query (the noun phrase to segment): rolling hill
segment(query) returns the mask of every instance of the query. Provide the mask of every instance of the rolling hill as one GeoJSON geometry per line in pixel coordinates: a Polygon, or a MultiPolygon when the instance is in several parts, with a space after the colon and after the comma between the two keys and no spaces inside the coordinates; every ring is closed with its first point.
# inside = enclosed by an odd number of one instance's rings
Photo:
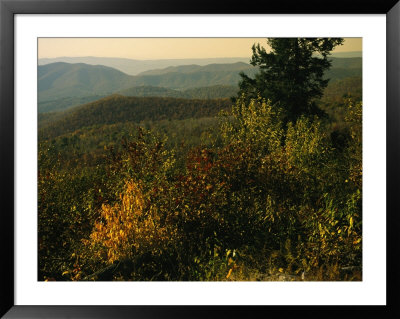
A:
{"type": "Polygon", "coordinates": [[[331,79],[331,82],[333,82],[344,79],[350,77],[362,77],[362,58],[356,57],[351,58],[331,58],[332,64],[331,68],[325,73],[325,77],[331,79]]]}
{"type": "Polygon", "coordinates": [[[131,86],[129,83],[131,76],[109,67],[103,66],[93,66],[85,64],[70,64],[61,62],[38,67],[38,89],[39,101],[46,101],[59,98],[72,97],[80,97],[94,95],[107,95],[112,93],[119,89],[131,86]]]}
{"type": "MultiPolygon", "coordinates": [[[[116,92],[118,94],[126,96],[147,97],[168,97],[192,99],[209,99],[230,98],[236,95],[238,90],[237,86],[219,85],[214,86],[193,88],[191,89],[186,89],[181,91],[162,87],[144,86],[133,87],[116,92]]],[[[95,96],[63,98],[47,101],[41,101],[38,105],[38,110],[40,114],[47,112],[54,112],[66,110],[75,106],[88,103],[106,97],[101,95],[93,95],[95,96]]]]}
{"type": "Polygon", "coordinates": [[[172,66],[162,69],[156,69],[143,72],[137,75],[139,76],[152,75],[162,75],[170,73],[176,73],[191,74],[197,72],[226,72],[235,71],[238,73],[241,71],[250,71],[252,70],[257,71],[257,68],[255,68],[249,64],[241,62],[229,64],[211,64],[203,66],[197,65],[190,65],[172,66]]]}
{"type": "Polygon", "coordinates": [[[219,111],[228,109],[231,104],[230,99],[199,100],[201,99],[183,99],[156,97],[127,97],[115,94],[91,103],[82,105],[63,112],[52,113],[39,117],[39,137],[42,138],[54,137],[86,127],[98,125],[106,125],[118,123],[125,123],[129,122],[136,123],[143,121],[180,120],[190,118],[196,118],[211,117],[217,115],[219,111]]]}
{"type": "Polygon", "coordinates": [[[216,85],[226,85],[237,86],[240,77],[238,72],[242,71],[251,76],[257,70],[249,65],[244,63],[236,64],[225,64],[209,66],[198,66],[194,72],[178,72],[179,69],[174,72],[160,72],[163,74],[149,74],[134,76],[129,75],[108,67],[102,66],[96,66],[85,64],[71,64],[59,62],[38,67],[39,102],[48,101],[64,98],[77,97],[83,97],[95,95],[106,95],[130,88],[140,86],[154,86],[181,90],[190,88],[211,86],[216,85]]]}
{"type": "Polygon", "coordinates": [[[88,57],[67,57],[45,58],[39,59],[38,64],[41,65],[45,65],[58,62],[63,62],[72,64],[81,63],[92,65],[104,65],[113,68],[130,75],[136,75],[142,72],[154,69],[166,68],[170,66],[191,65],[195,64],[200,66],[217,63],[220,64],[226,64],[240,62],[249,62],[249,57],[210,58],[190,59],[172,59],[150,60],[140,60],[124,58],[98,57],[86,56],[88,57]]]}
{"type": "MultiPolygon", "coordinates": [[[[243,72],[251,77],[259,70],[246,63],[239,62],[228,64],[212,64],[203,66],[195,65],[172,66],[162,69],[157,69],[144,72],[136,76],[131,76],[115,69],[104,66],[83,64],[71,64],[59,62],[38,67],[39,105],[39,112],[46,112],[66,109],[79,104],[89,102],[101,97],[116,93],[128,96],[158,96],[188,98],[222,98],[236,95],[233,87],[237,87],[240,78],[239,73],[243,72]]],[[[326,77],[330,78],[332,82],[349,77],[362,76],[362,58],[332,58],[332,68],[326,73],[326,77]]]]}
{"type": "Polygon", "coordinates": [[[60,111],[65,110],[74,106],[80,105],[94,101],[102,98],[106,96],[100,95],[92,95],[94,96],[76,97],[69,97],[63,98],[47,101],[39,101],[38,106],[38,112],[40,113],[60,111]]]}
{"type": "Polygon", "coordinates": [[[213,85],[215,86],[199,87],[182,90],[175,90],[162,87],[146,86],[133,87],[116,93],[126,96],[135,96],[142,97],[149,96],[170,97],[192,99],[208,99],[229,98],[236,95],[238,90],[237,86],[221,85],[213,85]]]}

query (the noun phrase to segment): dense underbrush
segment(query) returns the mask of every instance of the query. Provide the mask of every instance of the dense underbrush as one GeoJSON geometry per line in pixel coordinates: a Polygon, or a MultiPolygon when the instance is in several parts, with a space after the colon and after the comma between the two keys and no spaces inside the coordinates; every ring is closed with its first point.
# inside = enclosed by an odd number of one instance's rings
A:
{"type": "Polygon", "coordinates": [[[179,146],[139,126],[132,127],[119,144],[105,144],[101,152],[95,153],[96,160],[85,162],[81,153],[77,152],[74,165],[67,165],[55,143],[48,140],[41,141],[39,149],[38,203],[39,209],[39,280],[279,280],[281,275],[290,275],[291,280],[361,280],[362,252],[362,193],[361,104],[347,99],[344,108],[346,128],[333,133],[329,123],[316,117],[299,117],[296,122],[285,123],[278,109],[268,101],[256,99],[248,103],[239,98],[231,110],[221,115],[218,131],[214,129],[206,144],[181,151],[179,146]]]}

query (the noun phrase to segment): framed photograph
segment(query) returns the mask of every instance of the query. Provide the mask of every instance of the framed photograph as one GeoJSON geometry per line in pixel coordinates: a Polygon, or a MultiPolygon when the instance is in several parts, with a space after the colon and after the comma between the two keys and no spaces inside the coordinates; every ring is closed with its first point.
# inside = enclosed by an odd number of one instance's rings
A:
{"type": "Polygon", "coordinates": [[[125,318],[230,316],[283,315],[309,316],[311,311],[330,316],[355,317],[371,314],[384,318],[398,317],[395,264],[398,218],[397,189],[399,153],[399,90],[400,4],[393,0],[378,4],[373,1],[356,1],[325,4],[313,2],[257,5],[250,7],[203,2],[201,6],[177,1],[1,1],[1,62],[0,121],[3,241],[1,314],[5,318],[125,318]]]}

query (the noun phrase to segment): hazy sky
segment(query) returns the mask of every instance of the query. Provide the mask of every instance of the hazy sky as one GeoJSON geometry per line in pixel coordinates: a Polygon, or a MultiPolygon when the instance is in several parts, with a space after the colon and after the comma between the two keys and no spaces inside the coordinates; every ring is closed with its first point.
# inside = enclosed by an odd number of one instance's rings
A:
{"type": "MultiPolygon", "coordinates": [[[[265,46],[266,42],[265,38],[39,38],[38,43],[38,57],[41,58],[94,56],[101,57],[117,57],[135,59],[165,59],[198,58],[233,57],[250,57],[252,53],[251,46],[255,43],[259,43],[265,46]]],[[[362,51],[362,38],[345,38],[345,44],[336,48],[334,52],[362,51]]]]}

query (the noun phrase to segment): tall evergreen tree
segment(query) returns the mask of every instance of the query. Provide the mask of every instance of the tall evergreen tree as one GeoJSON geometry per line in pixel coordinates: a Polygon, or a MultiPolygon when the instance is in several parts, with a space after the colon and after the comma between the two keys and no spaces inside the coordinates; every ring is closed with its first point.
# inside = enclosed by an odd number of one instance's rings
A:
{"type": "Polygon", "coordinates": [[[239,96],[241,96],[244,92],[247,98],[254,98],[260,96],[271,100],[274,105],[281,108],[286,121],[295,121],[301,114],[308,115],[318,114],[322,111],[315,105],[315,99],[322,96],[324,88],[327,86],[329,79],[324,78],[324,72],[330,68],[331,62],[328,57],[333,49],[345,41],[341,38],[268,38],[267,43],[271,49],[269,52],[259,44],[254,44],[252,48],[253,54],[250,63],[254,66],[258,66],[260,70],[253,79],[241,72],[242,79],[239,85],[239,96]]]}

